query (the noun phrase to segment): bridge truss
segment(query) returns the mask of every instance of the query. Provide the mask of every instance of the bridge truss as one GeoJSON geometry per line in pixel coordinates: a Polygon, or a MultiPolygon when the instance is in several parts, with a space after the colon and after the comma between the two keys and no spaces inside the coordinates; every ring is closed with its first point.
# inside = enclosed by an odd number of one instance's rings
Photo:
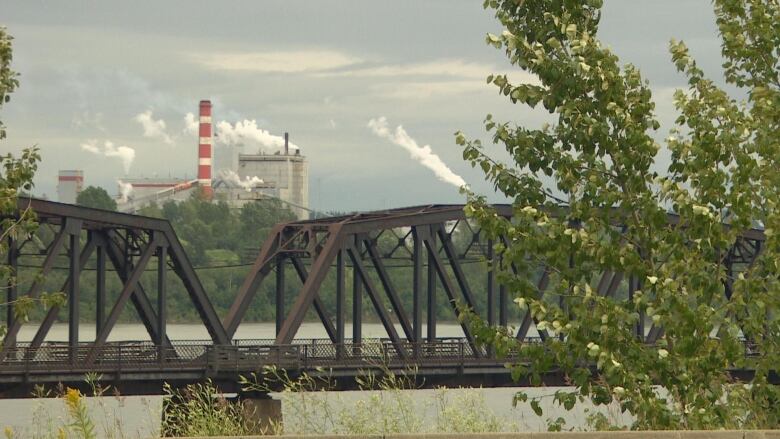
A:
{"type": "MultiPolygon", "coordinates": [[[[31,282],[25,294],[33,299],[42,293],[43,283],[58,261],[68,260],[68,276],[61,288],[67,297],[68,342],[60,343],[44,342],[60,311],[57,307],[48,311],[30,342],[16,342],[23,322],[17,318],[12,305],[19,296],[16,286],[7,287],[7,332],[0,354],[0,389],[6,395],[24,395],[32,385],[65,382],[77,385],[91,371],[132,393],[158,393],[161,382],[185,383],[211,377],[229,388],[236,385],[238,375],[261,371],[264,365],[275,365],[297,372],[319,373],[322,367],[341,377],[354,378],[361,370],[373,365],[401,369],[415,368],[427,383],[501,385],[513,384],[501,360],[494,358],[490,351],[476,345],[468,326],[462,325],[463,337],[449,338],[437,335],[437,303],[441,290],[456,317],[456,303],[470,307],[492,325],[508,326],[513,313],[508,306],[510,292],[496,282],[495,272],[486,268],[477,285],[464,264],[494,264],[493,242],[483,239],[481,231],[466,220],[461,205],[430,205],[288,223],[276,225],[262,246],[225,317],[221,320],[171,225],[165,220],[74,206],[35,199],[19,201],[20,210],[31,208],[50,237],[45,243],[31,239],[11,243],[7,264],[18,271],[20,258],[34,254],[41,259],[39,276],[31,282]],[[172,341],[167,331],[167,276],[178,277],[211,339],[207,341],[172,341]],[[272,340],[240,340],[234,336],[263,282],[274,282],[276,338],[272,340]],[[151,342],[111,342],[107,341],[129,301],[149,335],[151,342]],[[79,341],[79,299],[82,294],[94,295],[96,330],[94,341],[79,341]],[[312,309],[329,337],[324,340],[302,340],[295,336],[312,309]],[[370,308],[387,333],[380,339],[364,337],[362,319],[370,308]],[[95,269],[96,287],[93,293],[80,288],[81,273],[88,264],[95,269]],[[411,269],[411,283],[400,285],[390,271],[400,261],[411,269]],[[294,273],[301,284],[288,310],[285,306],[289,273],[294,273]],[[107,265],[113,268],[121,284],[121,291],[106,294],[107,265]],[[326,279],[335,281],[335,311],[321,297],[326,279]],[[153,268],[157,275],[153,286],[142,284],[142,273],[153,268]],[[351,316],[351,334],[347,334],[347,315],[351,316]]],[[[730,250],[724,264],[731,270],[751,263],[759,253],[765,236],[759,231],[749,231],[730,250]]],[[[620,288],[628,288],[628,295],[639,286],[637,279],[624,279],[623,273],[600,273],[597,293],[614,297],[620,288]]],[[[516,338],[529,343],[548,336],[536,328],[531,314],[518,316],[516,338]]],[[[662,328],[636,329],[650,344],[662,336],[662,328]]],[[[537,281],[540,290],[545,291],[550,279],[543,269],[537,281]]],[[[511,218],[510,206],[495,206],[500,215],[511,218]]],[[[553,375],[547,383],[563,384],[563,377],[553,375]]],[[[349,388],[355,380],[344,379],[340,387],[349,388]]]]}

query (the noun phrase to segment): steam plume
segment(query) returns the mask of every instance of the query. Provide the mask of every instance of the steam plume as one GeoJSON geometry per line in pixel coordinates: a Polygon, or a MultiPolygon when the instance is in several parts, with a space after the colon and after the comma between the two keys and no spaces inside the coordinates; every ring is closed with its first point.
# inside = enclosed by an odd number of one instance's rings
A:
{"type": "Polygon", "coordinates": [[[264,183],[263,180],[255,176],[251,177],[251,178],[247,176],[243,181],[234,171],[226,169],[222,169],[219,173],[220,178],[227,183],[231,185],[240,187],[244,189],[249,192],[255,187],[264,183]]]}
{"type": "Polygon", "coordinates": [[[147,111],[137,114],[134,119],[143,127],[144,134],[142,136],[160,140],[166,144],[173,145],[174,143],[173,139],[167,134],[165,121],[161,119],[156,120],[153,118],[153,114],[151,110],[147,110],[147,111]]]}
{"type": "Polygon", "coordinates": [[[123,204],[127,202],[133,190],[132,184],[123,182],[122,180],[117,180],[118,188],[119,190],[120,200],[123,204]]]}
{"type": "Polygon", "coordinates": [[[91,140],[81,144],[82,150],[98,155],[102,155],[106,157],[115,157],[120,159],[124,168],[125,174],[128,174],[135,157],[135,150],[132,148],[124,145],[116,147],[112,141],[105,141],[102,149],[98,147],[95,140],[91,140]]]}
{"type": "Polygon", "coordinates": [[[443,162],[439,156],[433,153],[430,145],[425,145],[420,147],[414,139],[410,137],[401,125],[397,126],[395,130],[391,132],[386,119],[384,116],[372,119],[368,122],[368,126],[376,136],[387,139],[408,151],[413,159],[433,171],[437,178],[442,181],[458,187],[467,186],[463,178],[456,174],[443,162]]]}
{"type": "MultiPolygon", "coordinates": [[[[255,146],[259,147],[262,151],[271,153],[281,151],[284,147],[284,137],[274,135],[269,132],[258,127],[256,120],[244,120],[236,122],[234,125],[222,120],[216,125],[217,137],[217,142],[227,145],[238,145],[255,146]]],[[[289,142],[289,148],[294,151],[300,148],[295,145],[289,142]]]]}
{"type": "Polygon", "coordinates": [[[186,134],[194,135],[198,135],[199,129],[199,122],[196,118],[194,114],[190,112],[185,115],[184,119],[185,127],[183,131],[186,134]]]}

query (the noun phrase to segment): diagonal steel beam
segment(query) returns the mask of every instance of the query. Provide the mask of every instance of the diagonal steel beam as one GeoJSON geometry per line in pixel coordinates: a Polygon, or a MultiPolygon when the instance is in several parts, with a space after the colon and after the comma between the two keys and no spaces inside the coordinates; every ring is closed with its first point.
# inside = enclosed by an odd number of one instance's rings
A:
{"type": "MultiPolygon", "coordinates": [[[[140,282],[138,282],[131,297],[132,302],[137,311],[138,315],[146,329],[149,335],[151,340],[158,340],[160,331],[158,327],[158,317],[152,306],[151,301],[146,293],[144,288],[140,282]]],[[[106,253],[117,275],[124,285],[128,282],[129,277],[130,267],[126,264],[124,252],[113,238],[117,237],[116,231],[106,231],[103,235],[106,253]]],[[[167,346],[171,346],[171,342],[165,333],[164,338],[167,346]]],[[[100,326],[102,331],[103,322],[100,326]]]]}
{"type": "Polygon", "coordinates": [[[476,302],[469,286],[465,275],[459,261],[458,254],[452,243],[451,234],[448,234],[443,226],[440,224],[435,227],[442,243],[443,248],[447,257],[448,257],[454,276],[458,284],[467,305],[472,311],[478,314],[478,311],[476,307],[476,302]]]}
{"type": "Polygon", "coordinates": [[[420,341],[415,338],[413,329],[408,316],[402,305],[400,298],[382,261],[382,258],[377,249],[375,244],[366,239],[365,242],[369,256],[376,270],[381,283],[387,295],[394,312],[398,318],[400,324],[408,340],[413,341],[420,341]]]}
{"type": "Polygon", "coordinates": [[[281,345],[291,343],[304,318],[307,311],[312,304],[325,277],[338,252],[343,245],[342,224],[337,223],[328,227],[328,235],[326,243],[314,260],[311,271],[290,310],[277,336],[275,343],[281,345]]]}
{"type": "Polygon", "coordinates": [[[371,301],[391,341],[395,347],[398,355],[404,358],[407,357],[406,352],[401,342],[400,338],[390,317],[368,273],[360,258],[359,251],[353,246],[348,246],[347,251],[353,264],[353,268],[358,276],[361,278],[371,301]]]}
{"type": "Polygon", "coordinates": [[[97,336],[88,357],[87,363],[91,363],[95,358],[100,347],[104,345],[109,335],[117,321],[126,303],[130,298],[136,288],[141,276],[145,270],[149,261],[155,253],[158,244],[156,236],[157,234],[153,232],[150,241],[143,250],[136,264],[125,283],[100,332],[97,336]]]}
{"type": "MultiPolygon", "coordinates": [[[[326,308],[317,291],[313,301],[313,305],[317,314],[324,326],[329,337],[333,343],[337,343],[337,332],[328,313],[326,308]]],[[[291,257],[291,260],[296,271],[302,283],[305,283],[308,277],[308,273],[301,259],[297,257],[291,257]]]]}
{"type": "MultiPolygon", "coordinates": [[[[520,326],[515,337],[522,342],[527,336],[531,321],[537,324],[538,320],[532,316],[529,308],[524,315],[520,326]]],[[[538,297],[541,298],[544,292],[548,288],[550,278],[549,273],[549,269],[545,268],[537,284],[538,297]]],[[[537,327],[537,332],[542,340],[547,339],[548,335],[546,330],[539,331],[537,327]]]]}
{"type": "Polygon", "coordinates": [[[282,238],[282,234],[285,226],[281,224],[275,226],[264,243],[252,267],[243,282],[224,320],[223,326],[228,337],[232,339],[238,327],[258,289],[264,278],[269,274],[273,267],[274,256],[277,252],[279,248],[279,243],[282,238]]]}
{"type": "MultiPolygon", "coordinates": [[[[60,310],[60,306],[53,306],[48,311],[45,317],[41,323],[28,349],[33,351],[40,347],[40,346],[45,339],[57,317],[60,310]]],[[[79,258],[79,271],[83,270],[96,247],[96,240],[101,239],[90,234],[90,237],[82,251],[79,258]]],[[[63,283],[62,291],[66,291],[70,282],[71,272],[63,283]]]]}
{"type": "MultiPolygon", "coordinates": [[[[433,264],[435,270],[439,278],[448,297],[448,300],[456,316],[458,315],[457,300],[455,296],[455,289],[442,261],[439,256],[435,245],[428,238],[424,238],[424,243],[428,253],[428,260],[429,264],[433,264]]],[[[476,345],[474,337],[466,322],[460,322],[463,331],[476,356],[480,356],[479,350],[476,345]]]]}
{"type": "Polygon", "coordinates": [[[169,247],[170,260],[172,261],[174,271],[181,280],[193,304],[210,336],[215,344],[225,345],[230,344],[231,337],[223,326],[198,277],[173,229],[169,226],[163,233],[169,247]]]}
{"type": "MultiPolygon", "coordinates": [[[[66,218],[58,231],[49,247],[39,275],[32,283],[26,295],[33,299],[38,297],[43,286],[43,281],[53,267],[57,257],[64,246],[64,242],[68,237],[71,229],[70,220],[66,218]]],[[[7,330],[3,343],[3,353],[15,343],[16,337],[22,324],[22,319],[14,319],[13,323],[7,330]]]]}
{"type": "Polygon", "coordinates": [[[615,272],[609,270],[605,270],[602,274],[596,289],[599,295],[604,296],[607,288],[615,272]]]}
{"type": "Polygon", "coordinates": [[[619,286],[623,279],[624,275],[621,271],[620,273],[614,273],[606,289],[602,290],[598,290],[598,293],[603,295],[605,297],[614,297],[615,294],[619,286]]]}

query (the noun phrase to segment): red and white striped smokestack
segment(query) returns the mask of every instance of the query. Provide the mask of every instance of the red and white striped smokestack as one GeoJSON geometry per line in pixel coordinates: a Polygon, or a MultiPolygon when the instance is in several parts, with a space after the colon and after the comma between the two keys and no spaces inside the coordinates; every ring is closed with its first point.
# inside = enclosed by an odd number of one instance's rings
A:
{"type": "Polygon", "coordinates": [[[201,100],[199,106],[199,135],[198,158],[198,172],[197,177],[199,186],[201,187],[204,195],[210,198],[214,194],[211,187],[212,163],[212,122],[211,118],[212,112],[212,103],[208,100],[201,100]]]}

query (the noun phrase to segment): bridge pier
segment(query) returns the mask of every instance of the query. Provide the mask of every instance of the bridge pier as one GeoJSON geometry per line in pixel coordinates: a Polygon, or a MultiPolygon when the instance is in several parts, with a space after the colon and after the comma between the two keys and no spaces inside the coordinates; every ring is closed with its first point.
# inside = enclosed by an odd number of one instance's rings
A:
{"type": "Polygon", "coordinates": [[[283,427],[282,401],[277,399],[273,399],[268,393],[250,392],[248,393],[240,393],[235,399],[243,405],[244,413],[247,419],[252,426],[253,433],[266,435],[277,434],[281,434],[283,427]]]}

